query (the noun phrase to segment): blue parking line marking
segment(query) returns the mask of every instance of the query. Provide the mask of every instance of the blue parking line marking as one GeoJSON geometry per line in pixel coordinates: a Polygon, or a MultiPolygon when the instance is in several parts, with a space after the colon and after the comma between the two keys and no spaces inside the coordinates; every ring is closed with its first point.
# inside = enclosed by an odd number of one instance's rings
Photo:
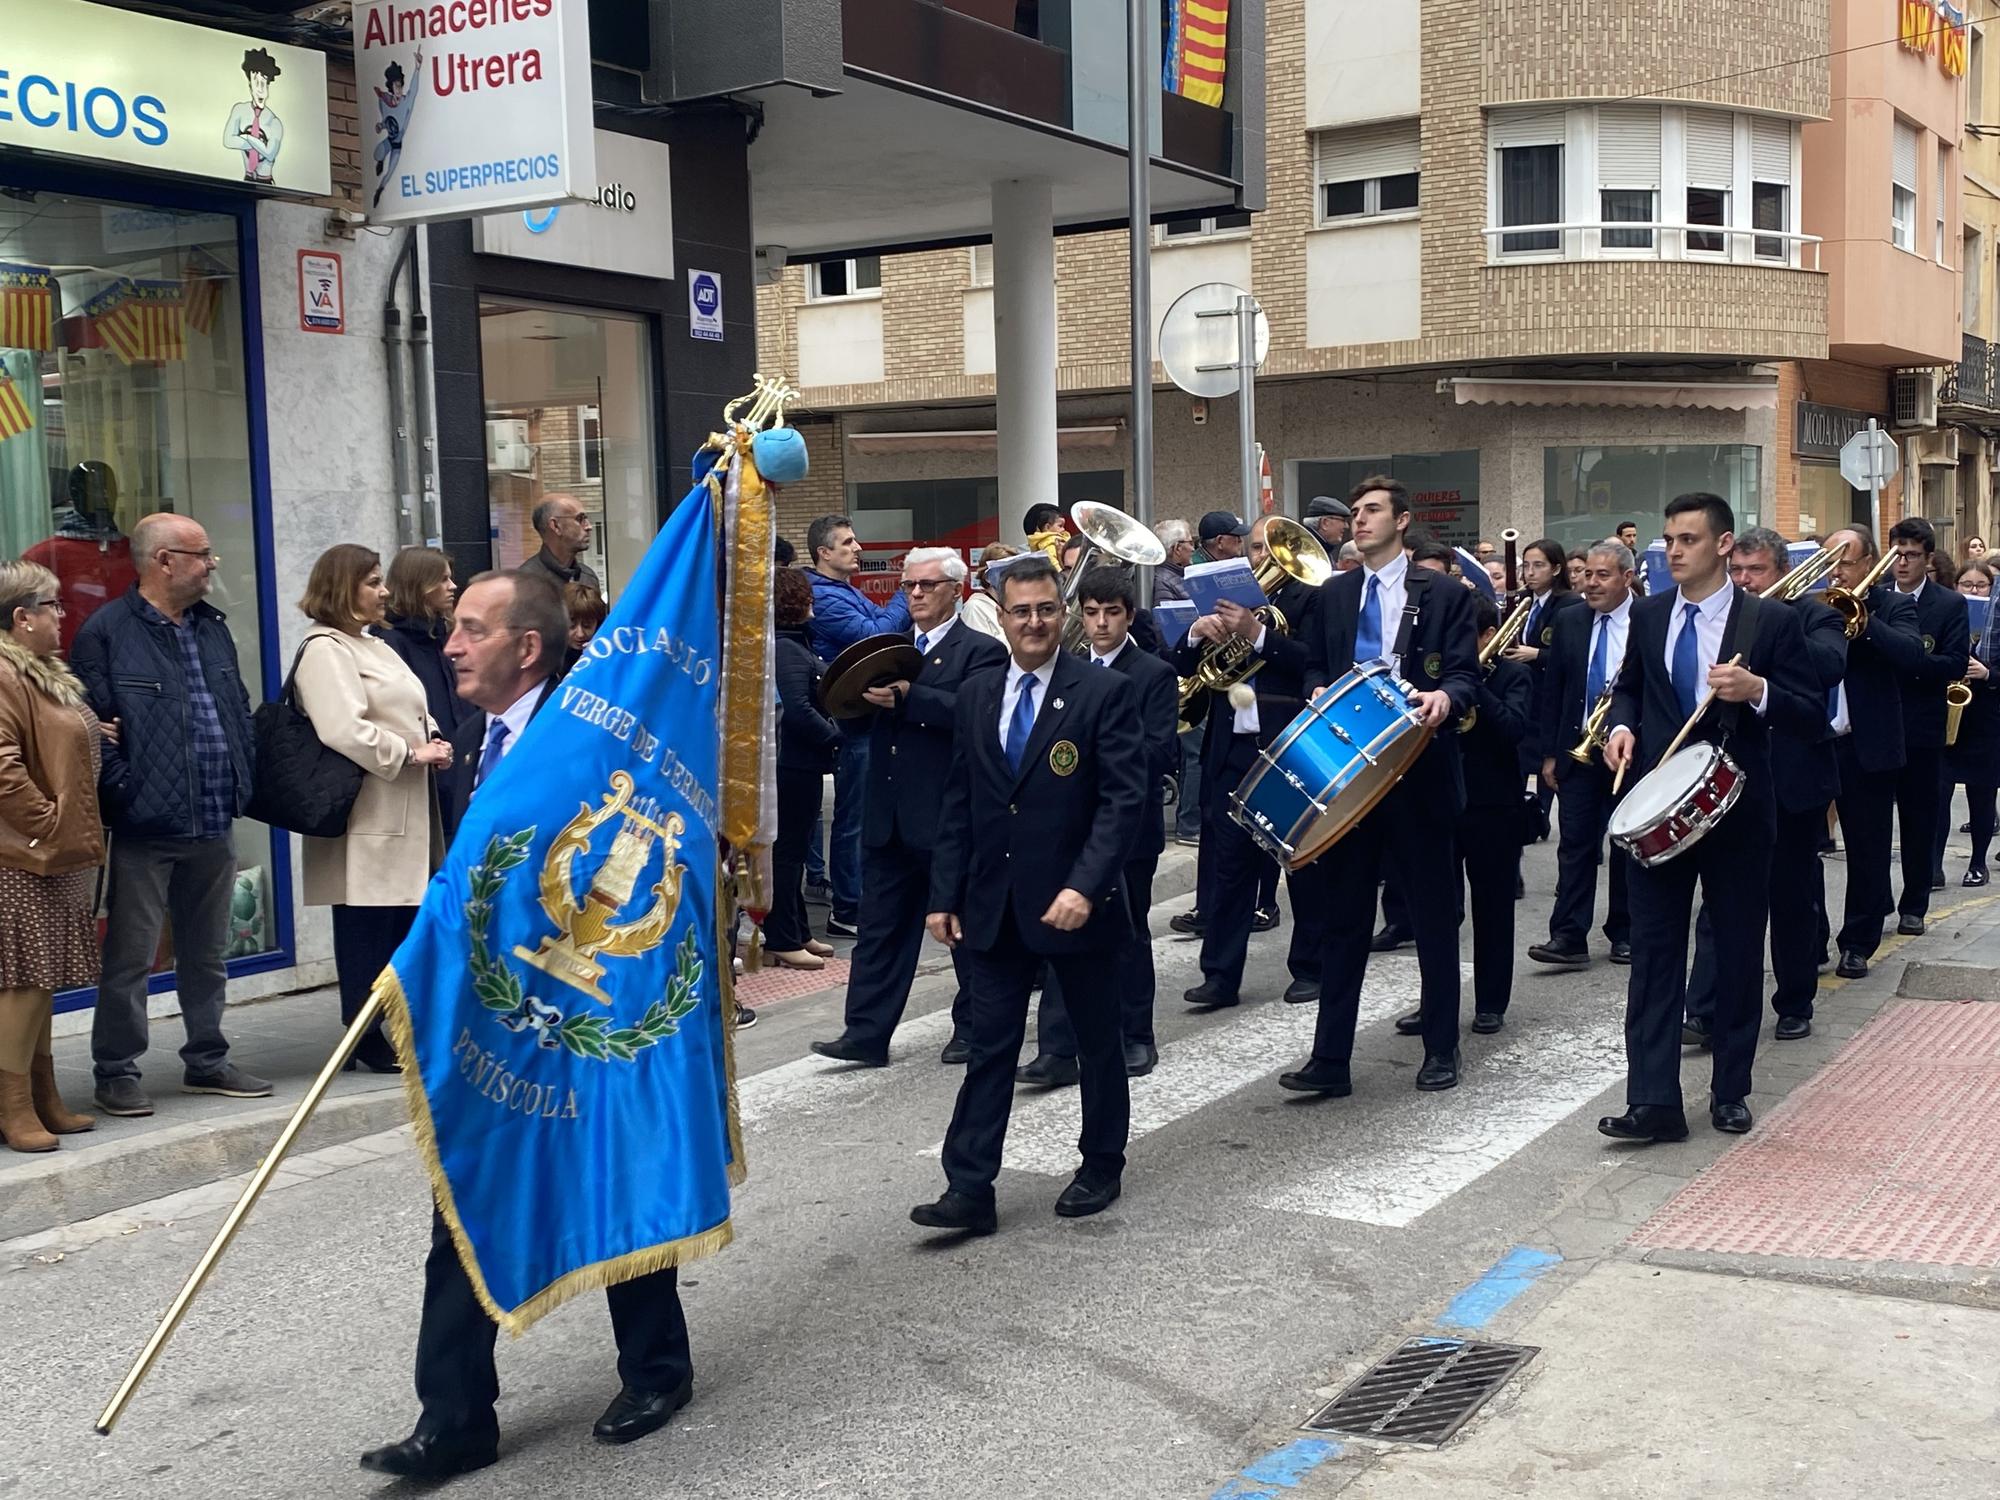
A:
{"type": "Polygon", "coordinates": [[[1480,1330],[1562,1259],[1561,1255],[1517,1245],[1472,1284],[1457,1295],[1437,1321],[1440,1327],[1480,1330]]]}

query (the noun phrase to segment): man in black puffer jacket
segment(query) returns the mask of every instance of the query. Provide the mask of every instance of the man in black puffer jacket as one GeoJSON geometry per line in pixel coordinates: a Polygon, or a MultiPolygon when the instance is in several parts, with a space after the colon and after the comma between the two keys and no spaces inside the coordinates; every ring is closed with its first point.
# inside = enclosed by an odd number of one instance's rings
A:
{"type": "Polygon", "coordinates": [[[147,983],[164,922],[172,917],[176,984],[186,1035],[183,1091],[246,1098],[267,1097],[272,1086],[229,1063],[221,1022],[226,986],[224,955],[236,872],[232,830],[252,791],[253,749],[249,702],[224,614],[205,602],[217,563],[203,528],[187,516],[153,515],[139,521],[130,540],[140,580],[126,595],[93,613],[77,635],[70,657],[99,719],[119,725],[119,744],[106,746],[101,791],[104,815],[115,834],[110,861],[109,917],[92,1038],[97,1102],[109,1115],[150,1116],[152,1104],[140,1087],[138,1061],[148,1044],[147,983]]]}

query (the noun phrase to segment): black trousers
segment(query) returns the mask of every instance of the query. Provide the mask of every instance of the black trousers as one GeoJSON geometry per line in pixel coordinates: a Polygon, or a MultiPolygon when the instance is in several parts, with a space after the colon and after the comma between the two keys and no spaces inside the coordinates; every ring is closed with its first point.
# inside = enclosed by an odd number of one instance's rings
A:
{"type": "Polygon", "coordinates": [[[1933,849],[1940,809],[1939,795],[1943,750],[1935,747],[1907,747],[1905,768],[1896,775],[1894,792],[1902,870],[1902,890],[1896,907],[1899,915],[1921,918],[1927,914],[1934,864],[1933,849]]]}
{"type": "Polygon", "coordinates": [[[1630,887],[1633,954],[1625,1024],[1629,1104],[1682,1109],[1680,1038],[1686,1004],[1689,934],[1695,890],[1698,881],[1713,924],[1715,961],[1712,1090],[1716,1101],[1739,1101],[1749,1095],[1759,1029],[1763,947],[1775,831],[1767,807],[1738,805],[1712,832],[1673,859],[1650,868],[1633,865],[1630,887]]]}
{"type": "Polygon", "coordinates": [[[812,828],[818,825],[822,805],[824,776],[818,771],[779,767],[776,774],[778,829],[773,851],[773,889],[769,912],[762,927],[767,948],[787,952],[800,950],[813,935],[802,889],[812,828]]]}
{"type": "MultiPolygon", "coordinates": [[[[1154,1046],[1155,966],[1148,918],[1159,857],[1151,856],[1125,864],[1122,885],[1134,934],[1118,958],[1115,982],[1118,994],[1121,1036],[1123,1042],[1154,1046]]],[[[1070,1058],[1077,1057],[1077,1036],[1069,1015],[1059,974],[1053,967],[1045,974],[1038,1007],[1036,1029],[1038,1054],[1070,1058]]]]}
{"type": "MultiPolygon", "coordinates": [[[[1776,1015],[1811,1018],[1817,988],[1819,955],[1825,923],[1822,870],[1818,850],[1826,828],[1823,808],[1802,812],[1779,811],[1770,869],[1769,940],[1774,986],[1772,1005],[1776,1015]]],[[[1717,979],[1713,921],[1705,900],[1696,919],[1694,956],[1689,976],[1685,1006],[1688,1017],[1713,1020],[1717,979]]]]}
{"type": "MultiPolygon", "coordinates": [[[[1398,881],[1392,875],[1383,881],[1381,889],[1382,929],[1407,942],[1413,932],[1408,915],[1409,904],[1398,881]]],[[[1466,914],[1463,887],[1456,892],[1457,919],[1462,927],[1466,914]]]]}
{"type": "Polygon", "coordinates": [[[943,1147],[942,1161],[950,1187],[983,1202],[990,1202],[1002,1159],[1033,980],[1044,961],[1063,987],[1079,1050],[1082,1119],[1079,1146],[1084,1168],[1103,1178],[1121,1174],[1130,1123],[1129,1091],[1122,1050],[1116,972],[1122,948],[1114,947],[1046,956],[1029,951],[1016,934],[1011,909],[1003,917],[1000,943],[993,949],[964,951],[969,1000],[966,1033],[971,1055],[943,1147]]]}
{"type": "MultiPolygon", "coordinates": [[[[498,1381],[494,1358],[497,1327],[479,1305],[441,1215],[434,1210],[416,1355],[415,1386],[422,1409],[417,1431],[428,1434],[462,1433],[475,1438],[497,1434],[498,1381]]],[[[605,1289],[618,1353],[617,1372],[624,1386],[651,1392],[672,1391],[691,1379],[692,1364],[687,1328],[677,1289],[677,1271],[670,1267],[605,1289]]]]}
{"type": "MultiPolygon", "coordinates": [[[[367,1003],[374,982],[412,930],[419,908],[415,906],[368,906],[336,905],[331,908],[333,944],[343,1024],[351,1023],[367,1003]]],[[[387,1062],[394,1054],[379,1021],[363,1036],[356,1053],[367,1062],[387,1062]]]]}
{"type": "MultiPolygon", "coordinates": [[[[1988,781],[1968,781],[1962,783],[1966,787],[1968,810],[1973,849],[1970,865],[1982,866],[1993,836],[1996,819],[1996,786],[1988,781]]],[[[1938,811],[1936,816],[1933,847],[1934,871],[1943,869],[1945,849],[1952,829],[1953,792],[1960,782],[1954,777],[1948,754],[1941,762],[1938,811]]]]}
{"type": "MultiPolygon", "coordinates": [[[[906,1007],[922,948],[929,905],[931,854],[894,837],[881,847],[865,846],[862,852],[863,903],[860,909],[858,937],[853,951],[845,1001],[845,1033],[865,1047],[884,1053],[906,1007]]],[[[959,977],[959,998],[953,1004],[955,1031],[962,1031],[966,985],[962,944],[954,950],[954,967],[959,977]]]]}
{"type": "Polygon", "coordinates": [[[1292,929],[1287,958],[1288,971],[1292,979],[1317,985],[1321,979],[1326,917],[1325,872],[1322,862],[1317,861],[1300,870],[1287,872],[1286,879],[1292,922],[1292,929]]]}
{"type": "Polygon", "coordinates": [[[1520,871],[1523,812],[1518,803],[1500,807],[1468,807],[1458,818],[1458,862],[1462,890],[1468,890],[1473,940],[1475,1013],[1505,1014],[1510,1003],[1515,955],[1515,887],[1520,871]]]}
{"type": "Polygon", "coordinates": [[[1258,881],[1256,907],[1261,910],[1268,910],[1275,907],[1280,869],[1276,862],[1267,859],[1266,866],[1260,873],[1258,881]]]}
{"type": "Polygon", "coordinates": [[[1895,907],[1889,869],[1895,786],[1901,772],[1870,773],[1861,767],[1853,752],[1851,735],[1842,735],[1834,741],[1840,776],[1840,790],[1837,806],[1847,864],[1843,919],[1837,942],[1841,952],[1857,952],[1864,960],[1872,957],[1879,945],[1886,916],[1895,907]]]}
{"type": "Polygon", "coordinates": [[[1209,887],[1199,896],[1205,921],[1200,961],[1204,980],[1218,982],[1228,995],[1239,992],[1246,961],[1251,924],[1265,872],[1277,869],[1273,860],[1229,814],[1228,794],[1234,791],[1255,762],[1258,746],[1254,735],[1233,735],[1226,752],[1203,766],[1204,819],[1201,854],[1209,887]]]}
{"type": "Polygon", "coordinates": [[[1435,893],[1436,899],[1414,900],[1408,911],[1420,968],[1420,1007],[1426,1056],[1449,1055],[1458,1044],[1460,987],[1456,904],[1444,897],[1455,881],[1455,836],[1451,813],[1424,804],[1405,782],[1397,786],[1317,864],[1326,869],[1321,994],[1313,1053],[1318,1060],[1350,1061],[1370,943],[1378,880],[1384,872],[1410,892],[1435,893]]]}
{"type": "MultiPolygon", "coordinates": [[[[1557,889],[1549,926],[1549,946],[1563,952],[1585,952],[1596,899],[1598,865],[1605,859],[1607,828],[1616,800],[1612,794],[1612,774],[1596,761],[1586,766],[1565,759],[1558,767],[1559,794],[1558,809],[1559,836],[1557,889]]],[[[1610,891],[1604,934],[1612,942],[1629,941],[1631,932],[1628,892],[1631,860],[1621,849],[1610,849],[1610,891]]]]}

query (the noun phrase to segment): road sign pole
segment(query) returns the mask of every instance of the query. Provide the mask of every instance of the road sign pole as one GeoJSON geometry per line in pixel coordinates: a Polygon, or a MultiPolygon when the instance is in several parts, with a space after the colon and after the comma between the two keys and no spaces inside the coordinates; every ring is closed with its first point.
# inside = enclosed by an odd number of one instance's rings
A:
{"type": "Polygon", "coordinates": [[[1235,309],[1238,335],[1239,435],[1241,470],[1241,509],[1245,525],[1254,525],[1259,513],[1261,493],[1261,472],[1256,441],[1254,388],[1257,362],[1256,337],[1259,306],[1255,298],[1247,293],[1238,296],[1235,309]]]}
{"type": "MultiPolygon", "coordinates": [[[[1881,485],[1882,475],[1877,452],[1872,451],[1869,472],[1870,476],[1871,530],[1878,549],[1886,545],[1882,535],[1881,485]]],[[[1877,420],[1871,416],[1867,423],[1868,440],[1872,450],[1879,441],[1877,420]]]]}

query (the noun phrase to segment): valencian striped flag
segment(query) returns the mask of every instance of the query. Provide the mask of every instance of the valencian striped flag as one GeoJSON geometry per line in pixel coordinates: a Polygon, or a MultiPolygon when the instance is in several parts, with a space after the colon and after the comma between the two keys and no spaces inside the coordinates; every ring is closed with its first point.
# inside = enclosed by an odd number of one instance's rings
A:
{"type": "Polygon", "coordinates": [[[136,280],[121,278],[89,301],[83,310],[103,342],[125,363],[178,361],[185,358],[183,283],[178,280],[136,280]]]}
{"type": "Polygon", "coordinates": [[[216,258],[200,248],[191,250],[183,269],[182,282],[185,326],[206,337],[213,332],[223,293],[230,279],[230,272],[216,258]]]}
{"type": "Polygon", "coordinates": [[[407,938],[377,982],[436,1199],[481,1305],[514,1333],[572,1295],[699,1258],[730,1240],[730,1191],[742,1161],[731,1086],[728,965],[719,930],[718,835],[723,659],[717,576],[721,495],[703,482],[676,508],[580,661],[553,689],[512,750],[477,791],[407,938]]]}
{"type": "Polygon", "coordinates": [[[1168,19],[1169,35],[1164,54],[1164,90],[1206,105],[1220,107],[1223,101],[1227,67],[1229,0],[1169,0],[1168,19]]]}
{"type": "Polygon", "coordinates": [[[47,351],[55,348],[55,328],[59,310],[59,284],[50,270],[45,267],[0,261],[0,347],[47,351]]]}
{"type": "Polygon", "coordinates": [[[11,379],[4,368],[0,368],[0,442],[34,428],[36,418],[23,393],[11,379]]]}

